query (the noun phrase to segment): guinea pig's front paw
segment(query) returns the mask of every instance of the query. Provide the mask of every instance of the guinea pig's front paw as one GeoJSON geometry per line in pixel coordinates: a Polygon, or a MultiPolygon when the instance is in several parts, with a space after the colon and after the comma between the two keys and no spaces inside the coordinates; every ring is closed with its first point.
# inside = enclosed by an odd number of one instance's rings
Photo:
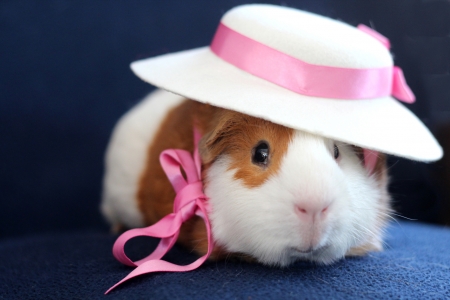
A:
{"type": "Polygon", "coordinates": [[[345,256],[363,256],[370,252],[378,252],[383,251],[383,246],[381,242],[379,241],[372,241],[367,243],[360,246],[354,247],[348,250],[348,251],[345,256]]]}

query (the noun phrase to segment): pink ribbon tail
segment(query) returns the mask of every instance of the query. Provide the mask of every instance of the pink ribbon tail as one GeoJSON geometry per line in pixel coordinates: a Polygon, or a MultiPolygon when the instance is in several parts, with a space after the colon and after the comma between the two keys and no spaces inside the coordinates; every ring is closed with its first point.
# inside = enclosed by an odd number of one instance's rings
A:
{"type": "MultiPolygon", "coordinates": [[[[393,69],[392,90],[390,94],[399,100],[408,103],[415,103],[415,97],[413,93],[407,84],[402,70],[399,66],[394,66],[393,69]]],[[[356,27],[363,32],[371,36],[376,39],[388,49],[391,47],[389,39],[385,37],[376,31],[369,27],[363,24],[360,24],[356,27]]]]}
{"type": "Polygon", "coordinates": [[[193,156],[184,150],[170,149],[163,151],[160,156],[160,162],[170,181],[176,192],[176,196],[174,202],[174,212],[166,216],[154,225],[144,228],[139,228],[130,230],[122,234],[116,241],[113,247],[113,254],[118,261],[129,266],[136,267],[132,272],[105,292],[107,294],[119,285],[130,279],[144,274],[158,272],[182,272],[194,270],[203,264],[211,254],[213,249],[213,242],[211,232],[211,226],[207,214],[206,196],[204,194],[201,179],[201,163],[198,151],[198,144],[200,137],[199,133],[195,129],[194,134],[195,147],[193,156]],[[190,264],[182,266],[165,261],[161,259],[174,245],[178,237],[182,224],[194,216],[200,216],[204,221],[206,226],[208,242],[208,249],[206,254],[190,264]],[[138,236],[145,236],[161,238],[161,240],[157,247],[149,256],[137,261],[133,261],[125,254],[124,247],[127,241],[138,236]],[[184,178],[181,169],[183,169],[187,178],[184,178]]]}
{"type": "Polygon", "coordinates": [[[399,100],[400,100],[407,103],[414,103],[415,101],[415,96],[412,91],[407,84],[403,72],[399,67],[395,66],[393,70],[393,77],[392,96],[393,96],[399,100]]]}

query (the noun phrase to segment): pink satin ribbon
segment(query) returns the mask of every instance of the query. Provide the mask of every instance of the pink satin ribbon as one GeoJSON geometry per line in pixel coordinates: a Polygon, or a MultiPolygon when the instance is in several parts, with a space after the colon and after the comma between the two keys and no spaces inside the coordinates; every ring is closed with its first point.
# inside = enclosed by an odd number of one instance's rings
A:
{"type": "MultiPolygon", "coordinates": [[[[415,99],[413,94],[407,85],[400,67],[394,67],[359,69],[334,67],[310,64],[279,51],[243,35],[221,23],[220,23],[212,42],[210,48],[217,56],[242,70],[297,93],[309,96],[339,99],[366,99],[382,97],[392,95],[398,99],[411,104],[415,99]]],[[[370,28],[360,24],[359,29],[377,39],[387,47],[389,47],[389,40],[370,28]]]]}
{"type": "Polygon", "coordinates": [[[116,241],[113,247],[113,254],[118,261],[126,265],[131,266],[136,268],[124,278],[108,290],[105,294],[109,293],[113,289],[124,282],[139,275],[156,272],[181,272],[194,270],[204,263],[210,255],[213,249],[213,241],[211,235],[211,228],[207,213],[208,210],[206,202],[207,198],[204,194],[201,178],[201,162],[198,150],[199,133],[195,130],[194,134],[195,146],[193,156],[188,152],[184,150],[174,149],[169,149],[162,152],[160,156],[160,162],[172,185],[176,192],[176,196],[174,202],[174,212],[168,215],[155,224],[145,228],[139,228],[130,230],[122,234],[116,241]],[[208,242],[208,249],[206,254],[189,265],[181,266],[170,263],[161,259],[174,245],[178,237],[181,225],[194,216],[200,216],[204,221],[206,226],[208,242]],[[143,259],[134,262],[130,260],[124,251],[124,247],[127,241],[138,236],[146,236],[162,238],[155,251],[143,259]],[[184,170],[187,180],[182,175],[180,168],[184,170]]]}
{"type": "MultiPolygon", "coordinates": [[[[392,90],[392,96],[404,102],[409,103],[415,103],[415,97],[412,91],[407,84],[402,70],[399,66],[393,66],[392,90]]],[[[369,27],[363,24],[360,24],[356,27],[360,30],[370,35],[381,43],[388,49],[391,47],[389,39],[388,39],[376,31],[369,27]]]]}

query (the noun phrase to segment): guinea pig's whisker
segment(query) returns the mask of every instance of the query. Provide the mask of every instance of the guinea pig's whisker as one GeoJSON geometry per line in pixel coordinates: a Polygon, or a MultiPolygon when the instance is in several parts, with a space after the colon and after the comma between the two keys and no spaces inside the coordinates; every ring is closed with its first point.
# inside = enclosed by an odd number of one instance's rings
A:
{"type": "Polygon", "coordinates": [[[356,228],[352,228],[354,229],[349,233],[352,235],[353,239],[357,241],[365,237],[368,234],[364,231],[356,228]]]}
{"type": "Polygon", "coordinates": [[[380,216],[381,215],[384,216],[390,219],[396,223],[399,224],[398,220],[392,216],[393,212],[386,213],[382,212],[378,212],[380,216]]]}
{"type": "Polygon", "coordinates": [[[194,249],[199,248],[198,246],[200,245],[202,241],[206,241],[206,239],[202,239],[204,240],[197,240],[193,241],[193,249],[192,251],[194,251],[194,249]]]}
{"type": "Polygon", "coordinates": [[[362,232],[360,230],[354,229],[350,232],[349,231],[350,237],[351,235],[352,240],[357,241],[359,241],[363,236],[362,232]]]}
{"type": "Polygon", "coordinates": [[[392,216],[388,214],[382,213],[380,211],[380,214],[385,216],[387,217],[396,223],[400,225],[397,219],[396,219],[392,216]]]}
{"type": "Polygon", "coordinates": [[[229,261],[231,261],[231,253],[227,253],[227,254],[224,261],[227,263],[229,261]]]}
{"type": "Polygon", "coordinates": [[[194,240],[195,243],[199,243],[207,240],[206,236],[205,238],[199,238],[194,240]]]}
{"type": "Polygon", "coordinates": [[[362,225],[360,225],[365,231],[371,235],[373,236],[371,237],[376,237],[379,235],[377,234],[376,234],[372,231],[366,227],[362,225]]]}
{"type": "Polygon", "coordinates": [[[411,221],[418,221],[418,219],[414,219],[406,217],[402,215],[392,212],[391,214],[404,219],[411,221]]]}
{"type": "MultiPolygon", "coordinates": [[[[382,211],[378,211],[377,214],[379,215],[378,218],[380,215],[386,217],[390,219],[398,224],[399,224],[397,219],[396,219],[391,215],[395,213],[391,212],[393,211],[389,211],[388,213],[382,211]]],[[[368,210],[372,210],[373,209],[365,208],[357,208],[360,209],[364,210],[364,209],[368,210]]]]}
{"type": "Polygon", "coordinates": [[[359,223],[354,223],[352,224],[356,226],[352,229],[361,233],[363,233],[363,235],[362,237],[368,234],[372,237],[377,238],[378,236],[378,235],[371,231],[371,230],[364,226],[359,223]],[[359,228],[355,227],[357,226],[361,228],[359,228]]]}
{"type": "MultiPolygon", "coordinates": [[[[418,221],[418,219],[409,218],[400,214],[393,212],[395,211],[390,211],[387,213],[380,211],[379,210],[378,214],[385,216],[396,222],[396,223],[400,225],[398,221],[394,216],[411,221],[418,221]]],[[[365,208],[360,208],[363,209],[365,208]]]]}
{"type": "Polygon", "coordinates": [[[368,233],[365,230],[365,228],[360,228],[354,227],[352,232],[351,233],[357,234],[361,234],[361,237],[365,236],[368,233]]]}
{"type": "Polygon", "coordinates": [[[386,171],[388,171],[400,162],[398,160],[396,161],[390,166],[386,168],[386,171]]]}
{"type": "MultiPolygon", "coordinates": [[[[364,236],[365,234],[369,234],[371,237],[376,239],[379,240],[379,235],[374,234],[372,231],[363,226],[359,224],[356,225],[363,227],[364,230],[366,230],[366,232],[360,230],[356,228],[352,228],[356,231],[360,232],[364,232],[364,236]]],[[[383,248],[385,248],[389,246],[384,240],[379,241],[382,243],[383,248]]]]}

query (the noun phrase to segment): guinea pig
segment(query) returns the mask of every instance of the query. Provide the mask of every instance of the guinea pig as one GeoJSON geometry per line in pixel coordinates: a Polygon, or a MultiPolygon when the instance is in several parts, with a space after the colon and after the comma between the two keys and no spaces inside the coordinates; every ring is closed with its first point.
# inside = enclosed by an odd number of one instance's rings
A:
{"type": "MultiPolygon", "coordinates": [[[[219,259],[231,256],[242,257],[268,265],[285,266],[299,259],[312,261],[322,264],[329,264],[347,255],[363,255],[370,251],[381,251],[383,247],[382,236],[391,210],[390,199],[387,189],[388,179],[385,155],[380,153],[375,167],[371,172],[365,168],[363,150],[358,147],[303,131],[291,129],[262,119],[187,99],[162,90],[156,90],[121,118],[114,130],[107,150],[103,197],[100,210],[115,229],[149,226],[172,212],[175,193],[159,162],[159,155],[163,150],[171,148],[194,151],[193,126],[197,127],[202,136],[199,147],[202,164],[202,180],[210,208],[209,216],[215,246],[211,259],[219,259]]],[[[202,255],[207,251],[206,229],[203,222],[198,216],[183,224],[178,241],[181,245],[202,255]]]]}

